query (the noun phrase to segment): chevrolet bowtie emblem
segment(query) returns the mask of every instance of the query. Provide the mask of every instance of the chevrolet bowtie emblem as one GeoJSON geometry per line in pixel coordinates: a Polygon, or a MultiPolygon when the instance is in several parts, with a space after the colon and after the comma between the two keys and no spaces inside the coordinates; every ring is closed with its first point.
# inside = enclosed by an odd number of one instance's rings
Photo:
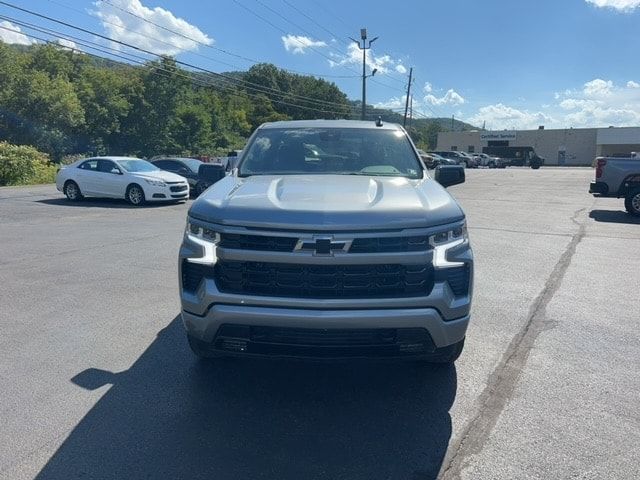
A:
{"type": "Polygon", "coordinates": [[[348,252],[352,242],[352,240],[335,240],[330,237],[316,237],[309,239],[299,239],[294,250],[297,251],[313,252],[314,255],[321,255],[330,256],[337,252],[348,252]]]}

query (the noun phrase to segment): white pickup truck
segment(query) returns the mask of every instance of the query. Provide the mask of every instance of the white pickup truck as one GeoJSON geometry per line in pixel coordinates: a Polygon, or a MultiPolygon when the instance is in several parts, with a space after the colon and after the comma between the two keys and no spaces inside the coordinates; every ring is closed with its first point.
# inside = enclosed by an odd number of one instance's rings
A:
{"type": "Polygon", "coordinates": [[[589,192],[596,196],[621,198],[625,197],[625,208],[631,215],[640,216],[640,154],[633,152],[630,157],[597,157],[595,163],[595,181],[591,182],[589,192]]]}

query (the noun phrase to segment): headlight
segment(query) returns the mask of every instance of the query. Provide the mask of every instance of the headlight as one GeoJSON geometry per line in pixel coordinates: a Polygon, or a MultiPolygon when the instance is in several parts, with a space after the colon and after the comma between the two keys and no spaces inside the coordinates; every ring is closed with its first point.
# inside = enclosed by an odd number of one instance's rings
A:
{"type": "Polygon", "coordinates": [[[203,248],[203,255],[200,257],[190,257],[186,258],[187,262],[212,265],[216,263],[217,259],[216,251],[220,238],[220,234],[215,231],[187,221],[185,236],[191,241],[199,245],[203,248]]]}
{"type": "Polygon", "coordinates": [[[437,233],[429,237],[429,243],[433,248],[434,252],[433,257],[433,263],[436,268],[446,268],[463,266],[465,262],[452,262],[447,260],[446,255],[449,250],[462,244],[468,240],[468,236],[466,223],[463,224],[455,228],[437,233]]]}
{"type": "Polygon", "coordinates": [[[166,186],[165,182],[161,180],[145,179],[145,180],[148,184],[156,186],[164,187],[166,186]]]}

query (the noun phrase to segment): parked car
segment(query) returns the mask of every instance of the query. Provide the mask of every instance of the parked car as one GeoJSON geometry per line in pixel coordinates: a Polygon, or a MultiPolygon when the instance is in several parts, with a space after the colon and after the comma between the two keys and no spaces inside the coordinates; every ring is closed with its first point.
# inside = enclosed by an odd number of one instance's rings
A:
{"type": "Polygon", "coordinates": [[[123,198],[133,205],[138,206],[148,202],[186,200],[189,196],[189,186],[187,180],[183,177],[160,169],[150,162],[136,158],[126,157],[98,157],[79,160],[60,169],[56,178],[56,188],[65,194],[70,201],[78,201],[87,196],[118,198],[123,198]]]}
{"type": "Polygon", "coordinates": [[[478,168],[479,164],[478,160],[471,154],[470,153],[462,152],[458,152],[458,153],[462,158],[464,163],[467,168],[478,168]]]}
{"type": "Polygon", "coordinates": [[[220,163],[207,163],[200,165],[198,172],[199,183],[198,184],[200,189],[198,196],[212,185],[225,177],[227,173],[224,166],[220,163]]]}
{"type": "Polygon", "coordinates": [[[640,155],[633,153],[631,157],[598,157],[596,160],[595,181],[590,184],[589,192],[596,196],[621,198],[624,197],[625,201],[625,208],[627,212],[635,216],[640,216],[640,155]]]}
{"type": "Polygon", "coordinates": [[[485,153],[477,153],[479,154],[474,154],[474,158],[476,158],[478,162],[479,166],[482,166],[490,168],[505,168],[510,163],[506,160],[496,156],[492,156],[485,153]]]}
{"type": "Polygon", "coordinates": [[[428,152],[428,154],[432,159],[433,164],[433,168],[434,168],[440,165],[446,166],[447,165],[456,165],[459,163],[458,162],[452,159],[448,158],[446,158],[434,152],[428,152]]]}
{"type": "Polygon", "coordinates": [[[437,151],[433,153],[435,153],[445,158],[452,160],[458,165],[464,165],[466,166],[465,158],[457,151],[437,151]]]}
{"type": "Polygon", "coordinates": [[[159,168],[163,170],[171,172],[186,178],[189,184],[191,193],[192,192],[196,197],[206,189],[205,185],[198,176],[198,169],[204,162],[198,159],[178,157],[158,157],[150,161],[159,168]]]}
{"type": "Polygon", "coordinates": [[[457,165],[463,165],[468,168],[471,168],[471,165],[475,163],[468,158],[461,152],[452,150],[450,151],[442,151],[434,152],[445,158],[455,161],[457,165]]]}
{"type": "Polygon", "coordinates": [[[428,169],[435,169],[441,162],[444,158],[438,155],[427,152],[421,149],[417,149],[418,152],[422,160],[428,169]]]}
{"type": "Polygon", "coordinates": [[[343,120],[309,120],[265,123],[251,137],[236,171],[213,185],[191,205],[179,254],[181,313],[191,350],[198,356],[208,358],[231,355],[313,357],[385,357],[412,358],[430,362],[454,362],[462,352],[472,302],[473,258],[463,210],[444,188],[465,181],[462,166],[438,166],[432,179],[420,162],[406,132],[399,125],[343,120]],[[319,154],[311,156],[305,145],[317,145],[319,154]]]}
{"type": "Polygon", "coordinates": [[[529,166],[533,169],[539,169],[545,162],[545,158],[539,156],[531,146],[519,147],[487,146],[489,147],[483,147],[483,153],[493,156],[497,156],[506,160],[510,166],[529,166]]]}

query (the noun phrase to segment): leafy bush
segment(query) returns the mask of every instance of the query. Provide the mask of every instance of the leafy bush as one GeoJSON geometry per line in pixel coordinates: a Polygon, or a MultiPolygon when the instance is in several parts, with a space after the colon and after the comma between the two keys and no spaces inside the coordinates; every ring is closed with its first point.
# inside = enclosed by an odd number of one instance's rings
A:
{"type": "Polygon", "coordinates": [[[0,186],[11,185],[22,185],[50,183],[54,182],[57,170],[56,166],[50,163],[47,155],[30,146],[23,146],[13,145],[6,142],[0,142],[0,186]]]}

